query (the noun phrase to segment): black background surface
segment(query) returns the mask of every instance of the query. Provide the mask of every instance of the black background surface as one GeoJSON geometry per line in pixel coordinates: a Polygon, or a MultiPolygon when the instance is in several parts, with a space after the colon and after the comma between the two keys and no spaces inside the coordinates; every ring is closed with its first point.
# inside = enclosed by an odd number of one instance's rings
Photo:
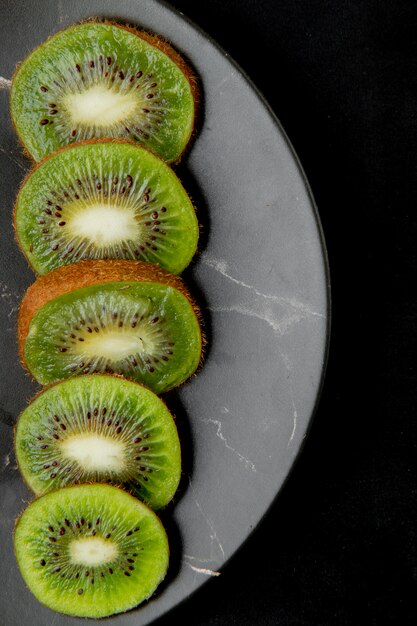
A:
{"type": "Polygon", "coordinates": [[[229,52],[258,86],[281,121],[303,164],[319,209],[329,252],[333,300],[333,322],[328,370],[320,405],[302,454],[283,490],[261,525],[221,573],[186,602],[155,623],[159,626],[276,625],[296,626],[414,624],[417,618],[415,603],[417,573],[415,511],[416,406],[415,355],[416,334],[417,148],[417,3],[386,0],[214,0],[206,1],[174,0],[171,4],[192,19],[229,52]]]}

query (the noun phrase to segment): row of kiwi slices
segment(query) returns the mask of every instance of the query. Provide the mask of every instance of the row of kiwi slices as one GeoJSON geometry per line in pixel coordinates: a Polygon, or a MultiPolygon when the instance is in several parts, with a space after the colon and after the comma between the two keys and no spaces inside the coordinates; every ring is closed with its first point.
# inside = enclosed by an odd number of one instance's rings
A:
{"type": "Polygon", "coordinates": [[[199,227],[192,202],[168,163],[178,162],[193,136],[198,98],[195,76],[177,52],[164,39],[119,24],[89,21],[64,30],[40,45],[17,69],[11,86],[11,116],[20,139],[36,164],[21,186],[15,206],[14,221],[17,241],[38,278],[27,291],[19,309],[18,338],[21,362],[44,388],[20,415],[15,432],[16,459],[24,480],[37,496],[17,521],[15,532],[15,555],[24,580],[37,599],[51,609],[74,616],[99,618],[126,611],[151,597],[168,570],[169,550],[167,535],[155,511],[171,502],[181,478],[181,448],[175,420],[159,395],[184,383],[196,370],[201,360],[203,342],[200,311],[179,275],[195,256],[199,227]]]}
{"type": "Polygon", "coordinates": [[[166,573],[169,555],[168,540],[162,525],[152,509],[159,509],[169,502],[177,489],[181,472],[181,458],[179,438],[174,420],[162,400],[145,387],[119,377],[98,374],[72,378],[44,389],[22,413],[16,426],[15,445],[18,465],[27,484],[40,497],[30,504],[18,521],[15,532],[15,552],[24,580],[37,598],[51,609],[73,615],[98,618],[130,609],[151,595],[166,573]]]}

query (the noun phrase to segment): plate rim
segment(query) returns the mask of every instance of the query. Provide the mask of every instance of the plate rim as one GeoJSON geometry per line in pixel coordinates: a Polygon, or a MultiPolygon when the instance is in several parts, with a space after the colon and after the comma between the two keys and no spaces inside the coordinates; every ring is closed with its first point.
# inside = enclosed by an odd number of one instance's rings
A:
{"type": "MultiPolygon", "coordinates": [[[[232,66],[237,71],[268,113],[270,118],[281,134],[290,152],[306,190],[317,230],[322,258],[325,289],[325,310],[326,320],[320,377],[318,381],[314,404],[306,424],[304,435],[299,444],[288,470],[271,501],[257,522],[239,545],[218,568],[219,573],[230,563],[245,546],[258,529],[277,501],[300,459],[317,414],[325,382],[329,359],[332,329],[332,289],[329,256],[324,231],[316,201],[309,181],[299,157],[280,120],[266,97],[253,81],[249,75],[231,55],[208,33],[185,14],[164,0],[153,0],[158,4],[184,21],[212,45],[232,66]]],[[[162,618],[183,605],[212,580],[211,576],[204,580],[186,596],[150,622],[149,626],[157,620],[162,618]]],[[[191,144],[190,153],[193,147],[191,144]]]]}

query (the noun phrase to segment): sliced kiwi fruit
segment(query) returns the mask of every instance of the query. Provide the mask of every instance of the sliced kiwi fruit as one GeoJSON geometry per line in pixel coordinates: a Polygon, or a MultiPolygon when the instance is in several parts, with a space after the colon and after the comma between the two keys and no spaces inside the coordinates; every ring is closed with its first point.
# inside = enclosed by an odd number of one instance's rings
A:
{"type": "Polygon", "coordinates": [[[166,574],[169,557],[167,534],[158,518],[152,510],[129,494],[114,486],[93,484],[67,487],[45,495],[31,503],[18,520],[15,530],[15,551],[19,568],[28,587],[39,601],[53,610],[73,616],[99,618],[126,611],[136,606],[151,596],[166,574]]]}
{"type": "Polygon", "coordinates": [[[101,140],[64,148],[44,160],[27,178],[18,195],[15,210],[15,225],[18,241],[29,262],[37,273],[43,274],[62,265],[68,265],[84,258],[97,259],[138,259],[158,264],[174,273],[180,273],[190,262],[196,250],[199,230],[193,205],[176,175],[162,160],[140,146],[124,141],[101,140]]]}
{"type": "Polygon", "coordinates": [[[38,161],[61,146],[93,138],[126,138],[142,143],[169,162],[179,160],[191,137],[194,126],[197,97],[196,81],[184,60],[162,39],[134,29],[111,23],[88,22],[70,27],[47,40],[28,56],[18,68],[12,80],[11,93],[11,115],[20,139],[31,156],[38,161]]]}
{"type": "Polygon", "coordinates": [[[18,465],[27,484],[38,495],[75,483],[110,483],[121,485],[154,509],[158,509],[168,504],[174,495],[179,483],[181,472],[181,458],[179,438],[173,418],[165,405],[153,392],[138,384],[115,376],[96,374],[69,379],[54,385],[41,392],[21,414],[16,427],[15,446],[18,465]]]}
{"type": "Polygon", "coordinates": [[[194,373],[201,359],[202,337],[199,319],[199,311],[181,279],[152,264],[138,261],[100,261],[82,261],[73,265],[61,267],[39,278],[26,292],[20,307],[18,331],[21,358],[35,379],[44,385],[79,374],[101,373],[120,374],[142,383],[159,394],[180,384],[194,373]]]}

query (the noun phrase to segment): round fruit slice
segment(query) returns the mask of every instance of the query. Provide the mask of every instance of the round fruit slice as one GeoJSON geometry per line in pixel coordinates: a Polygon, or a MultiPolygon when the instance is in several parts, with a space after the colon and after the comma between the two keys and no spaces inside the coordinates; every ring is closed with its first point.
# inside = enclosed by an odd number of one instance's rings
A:
{"type": "Polygon", "coordinates": [[[18,195],[15,211],[16,232],[22,250],[36,272],[43,274],[62,265],[68,265],[83,259],[139,259],[158,264],[174,273],[180,273],[190,262],[196,250],[198,238],[198,224],[192,203],[174,172],[160,159],[138,145],[123,141],[100,140],[62,149],[42,162],[28,177],[18,195]]]}
{"type": "Polygon", "coordinates": [[[196,82],[184,60],[162,39],[136,30],[109,23],[90,23],[70,27],[50,38],[29,55],[19,67],[12,81],[11,94],[11,115],[20,139],[34,159],[38,160],[62,146],[87,139],[104,137],[133,139],[145,145],[169,162],[179,160],[193,132],[197,95],[196,82]]]}
{"type": "Polygon", "coordinates": [[[201,357],[202,340],[199,321],[199,312],[181,279],[152,264],[136,261],[83,261],[76,264],[59,268],[40,278],[28,289],[21,303],[18,334],[22,359],[34,377],[43,385],[75,375],[99,372],[116,373],[141,382],[158,394],[179,385],[195,372],[201,357]]]}
{"type": "Polygon", "coordinates": [[[153,509],[164,507],[172,498],[178,486],[181,473],[181,457],[179,440],[174,420],[163,402],[152,392],[136,383],[108,375],[92,375],[73,378],[57,384],[41,392],[22,413],[17,424],[15,442],[17,460],[24,479],[38,496],[45,493],[74,483],[109,482],[130,490],[153,509]]]}
{"type": "Polygon", "coordinates": [[[130,495],[116,487],[105,485],[82,485],[69,487],[46,495],[32,502],[18,520],[15,531],[15,552],[21,573],[28,587],[39,601],[55,611],[75,616],[99,618],[126,611],[136,606],[151,596],[165,575],[168,567],[169,551],[167,536],[157,516],[149,509],[130,495]]]}

